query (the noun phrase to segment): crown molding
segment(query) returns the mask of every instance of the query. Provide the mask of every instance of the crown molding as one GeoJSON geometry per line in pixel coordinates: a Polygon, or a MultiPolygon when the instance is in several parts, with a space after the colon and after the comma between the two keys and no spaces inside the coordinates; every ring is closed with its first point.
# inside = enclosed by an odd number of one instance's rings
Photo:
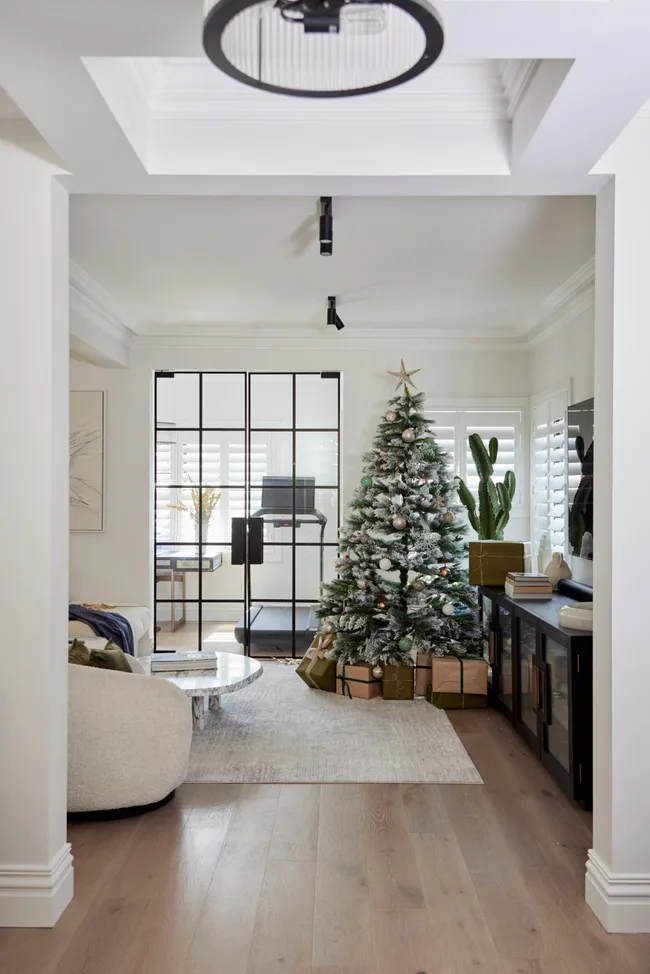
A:
{"type": "Polygon", "coordinates": [[[502,61],[501,75],[507,106],[507,113],[509,120],[513,119],[526,93],[541,61],[533,59],[510,59],[502,61]]]}
{"type": "Polygon", "coordinates": [[[594,307],[595,299],[595,258],[591,258],[547,298],[542,307],[542,311],[537,321],[522,332],[521,337],[525,339],[528,347],[532,348],[556,334],[582,314],[594,307]]]}
{"type": "Polygon", "coordinates": [[[132,344],[136,336],[136,321],[117,301],[74,261],[70,261],[69,277],[70,291],[70,310],[75,311],[110,337],[128,346],[132,344]]]}

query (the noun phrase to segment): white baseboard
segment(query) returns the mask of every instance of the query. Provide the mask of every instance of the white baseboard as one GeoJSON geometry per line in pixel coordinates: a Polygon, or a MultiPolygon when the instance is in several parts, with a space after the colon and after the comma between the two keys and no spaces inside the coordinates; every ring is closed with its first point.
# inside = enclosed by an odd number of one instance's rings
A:
{"type": "Polygon", "coordinates": [[[587,864],[585,895],[587,903],[608,933],[650,933],[650,874],[619,874],[610,872],[594,851],[590,849],[587,864]]]}
{"type": "Polygon", "coordinates": [[[0,927],[53,927],[72,899],[73,893],[73,860],[70,843],[66,843],[48,865],[43,866],[27,865],[0,866],[0,927]]]}

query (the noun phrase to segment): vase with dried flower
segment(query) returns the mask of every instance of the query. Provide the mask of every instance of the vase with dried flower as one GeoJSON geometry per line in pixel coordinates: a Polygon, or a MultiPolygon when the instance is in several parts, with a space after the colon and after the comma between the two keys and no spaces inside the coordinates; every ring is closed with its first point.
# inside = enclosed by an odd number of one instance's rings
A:
{"type": "Polygon", "coordinates": [[[190,489],[191,505],[186,504],[183,500],[168,505],[168,508],[185,512],[189,512],[190,518],[194,526],[195,540],[197,547],[200,543],[207,544],[210,521],[219,503],[221,496],[221,492],[215,488],[206,487],[202,488],[193,485],[190,489]]]}

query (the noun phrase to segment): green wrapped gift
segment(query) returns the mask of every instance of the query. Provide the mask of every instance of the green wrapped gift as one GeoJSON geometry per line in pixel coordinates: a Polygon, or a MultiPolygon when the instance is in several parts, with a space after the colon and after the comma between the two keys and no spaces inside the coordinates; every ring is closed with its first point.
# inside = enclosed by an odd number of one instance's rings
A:
{"type": "Polygon", "coordinates": [[[310,688],[331,692],[336,692],[336,661],[325,658],[325,653],[331,648],[334,641],[334,634],[318,634],[306,654],[297,667],[296,672],[310,688]]]}
{"type": "Polygon", "coordinates": [[[449,693],[433,691],[431,684],[427,688],[427,700],[439,709],[459,709],[482,708],[487,707],[487,696],[482,694],[449,693]]]}
{"type": "Polygon", "coordinates": [[[413,665],[404,664],[400,665],[388,664],[383,664],[384,673],[382,681],[382,693],[383,699],[390,700],[412,700],[414,697],[414,669],[413,665]]]}
{"type": "Polygon", "coordinates": [[[483,541],[469,542],[469,584],[477,586],[491,586],[504,587],[506,577],[509,572],[523,572],[525,565],[525,551],[524,544],[519,542],[483,541]]]}

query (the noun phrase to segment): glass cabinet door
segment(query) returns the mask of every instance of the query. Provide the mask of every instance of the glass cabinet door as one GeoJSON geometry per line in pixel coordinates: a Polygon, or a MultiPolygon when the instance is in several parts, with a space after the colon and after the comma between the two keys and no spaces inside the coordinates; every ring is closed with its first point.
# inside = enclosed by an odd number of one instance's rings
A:
{"type": "Polygon", "coordinates": [[[549,697],[546,704],[545,750],[556,759],[566,771],[570,772],[570,751],[569,688],[569,651],[549,637],[544,638],[544,656],[547,673],[546,687],[549,697]]]}
{"type": "Polygon", "coordinates": [[[519,719],[532,734],[538,736],[538,709],[535,688],[535,682],[537,675],[535,664],[537,641],[537,632],[535,627],[523,619],[519,619],[519,652],[518,656],[519,676],[519,719]]]}
{"type": "Polygon", "coordinates": [[[513,617],[510,612],[500,607],[499,612],[500,644],[498,672],[498,695],[500,703],[508,710],[512,712],[513,699],[513,617]]]}

